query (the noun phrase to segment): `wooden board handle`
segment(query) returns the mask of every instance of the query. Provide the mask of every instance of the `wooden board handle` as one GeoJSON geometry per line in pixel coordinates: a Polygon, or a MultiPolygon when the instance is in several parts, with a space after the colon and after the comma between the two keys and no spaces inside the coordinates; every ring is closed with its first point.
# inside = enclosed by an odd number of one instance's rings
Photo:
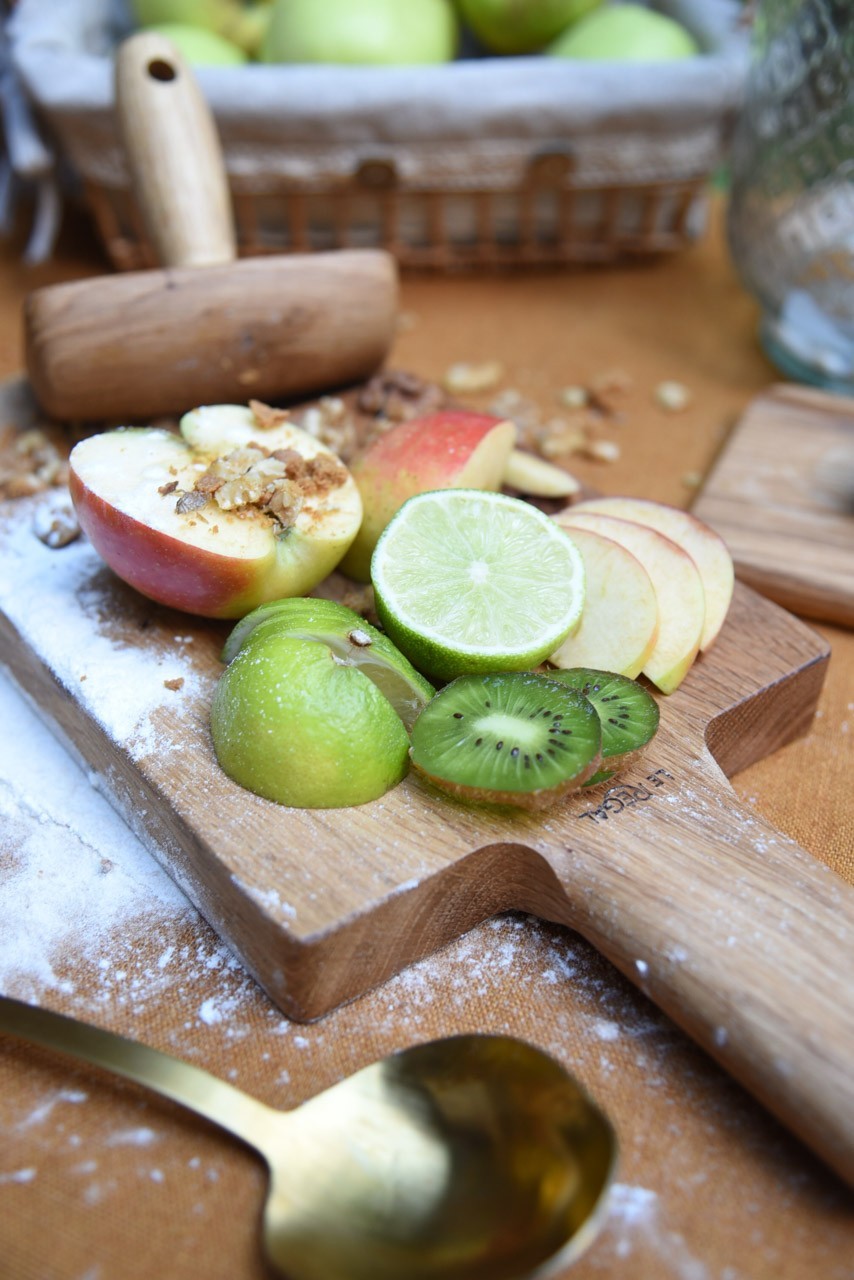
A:
{"type": "Polygon", "coordinates": [[[161,264],[168,267],[221,265],[236,260],[236,243],[228,181],[213,115],[189,67],[170,40],[154,32],[140,32],[125,40],[118,52],[116,62],[116,104],[120,129],[126,149],[134,194],[161,264]]]}
{"type": "Polygon", "coordinates": [[[710,756],[687,760],[678,778],[676,765],[633,770],[609,790],[598,789],[576,819],[577,842],[540,849],[560,885],[552,904],[525,904],[578,930],[840,1174],[854,1185],[854,996],[850,978],[854,956],[854,889],[739,802],[710,756]]]}

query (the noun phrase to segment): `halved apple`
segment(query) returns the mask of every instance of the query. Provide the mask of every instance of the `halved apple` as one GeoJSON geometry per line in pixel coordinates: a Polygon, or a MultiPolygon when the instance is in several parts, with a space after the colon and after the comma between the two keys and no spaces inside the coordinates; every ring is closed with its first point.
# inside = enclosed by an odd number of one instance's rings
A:
{"type": "Polygon", "coordinates": [[[362,511],[358,490],[347,468],[311,435],[287,423],[286,416],[259,406],[217,405],[196,409],[182,418],[179,435],[157,428],[121,428],[93,436],[77,444],[70,455],[70,488],[80,525],[106,563],[127,583],[159,603],[201,615],[222,618],[240,617],[267,600],[305,595],[333,570],[356,536],[362,511]]]}
{"type": "Polygon", "coordinates": [[[712,528],[684,510],[650,500],[624,496],[614,496],[586,500],[576,505],[576,511],[596,512],[640,523],[660,532],[682,547],[694,560],[703,582],[706,610],[700,649],[706,651],[717,636],[728,612],[734,588],[734,570],[732,558],[724,541],[712,528]]]}
{"type": "Polygon", "coordinates": [[[635,555],[613,539],[589,530],[563,525],[581,554],[584,564],[586,585],[584,606],[579,627],[548,660],[555,666],[565,668],[590,668],[608,671],[634,678],[641,672],[653,653],[659,630],[659,613],[656,593],[649,575],[635,555]]]}
{"type": "Polygon", "coordinates": [[[407,499],[423,492],[454,487],[497,490],[501,487],[508,459],[516,439],[516,424],[495,416],[463,410],[445,410],[397,425],[375,440],[350,466],[360,492],[364,511],[362,524],[352,546],[340,566],[342,571],[359,581],[369,581],[371,556],[382,531],[407,499]]]}
{"type": "Polygon", "coordinates": [[[635,555],[647,572],[655,588],[659,613],[659,629],[655,647],[643,666],[643,673],[665,694],[673,692],[684,678],[698,653],[705,617],[705,598],[699,571],[688,553],[666,536],[646,526],[612,516],[570,507],[553,517],[570,533],[575,529],[588,530],[613,539],[635,555]]]}

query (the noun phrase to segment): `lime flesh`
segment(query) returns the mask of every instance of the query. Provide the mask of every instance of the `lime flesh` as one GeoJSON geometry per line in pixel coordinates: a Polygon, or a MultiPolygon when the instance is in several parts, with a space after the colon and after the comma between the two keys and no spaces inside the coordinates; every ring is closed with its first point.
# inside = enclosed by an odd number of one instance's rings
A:
{"type": "Polygon", "coordinates": [[[420,494],[408,500],[393,517],[377,544],[372,561],[372,577],[378,614],[389,636],[418,669],[435,679],[449,680],[466,673],[528,670],[552,653],[579,623],[584,602],[584,571],[581,556],[569,537],[539,510],[517,498],[478,490],[451,489],[420,494]]]}

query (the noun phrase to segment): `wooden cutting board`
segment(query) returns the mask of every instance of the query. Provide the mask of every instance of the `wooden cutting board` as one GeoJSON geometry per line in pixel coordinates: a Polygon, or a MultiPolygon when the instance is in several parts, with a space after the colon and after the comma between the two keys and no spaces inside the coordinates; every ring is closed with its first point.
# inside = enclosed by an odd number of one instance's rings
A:
{"type": "Polygon", "coordinates": [[[854,626],[854,399],[781,384],[755,400],[732,432],[692,511],[719,531],[730,547],[740,579],[801,616],[854,626]]]}
{"type": "Polygon", "coordinates": [[[701,1044],[846,1176],[854,1181],[854,994],[837,980],[849,971],[854,940],[854,890],[739,802],[724,777],[783,745],[810,724],[829,655],[827,645],[809,627],[740,583],[717,645],[697,662],[682,687],[661,703],[661,730],[644,755],[611,784],[583,791],[544,816],[477,809],[444,798],[412,775],[379,801],[348,810],[304,811],[280,807],[237,788],[218,768],[209,737],[208,712],[227,626],[160,609],[122,585],[82,539],[56,550],[40,541],[50,500],[31,497],[0,507],[0,654],[13,678],[142,839],[284,1012],[295,1019],[310,1020],[363,992],[497,912],[515,908],[567,924],[587,937],[701,1044]]]}

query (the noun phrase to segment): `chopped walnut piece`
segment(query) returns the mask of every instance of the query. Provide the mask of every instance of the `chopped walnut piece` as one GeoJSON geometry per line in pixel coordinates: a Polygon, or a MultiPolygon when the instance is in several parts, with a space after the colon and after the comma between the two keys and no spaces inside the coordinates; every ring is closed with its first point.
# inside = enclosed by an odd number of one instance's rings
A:
{"type": "Polygon", "coordinates": [[[575,422],[562,419],[551,419],[537,434],[536,440],[539,451],[545,458],[553,458],[586,450],[588,442],[588,436],[583,422],[575,422]]]}
{"type": "Polygon", "coordinates": [[[291,416],[290,410],[276,408],[254,399],[249,399],[248,406],[261,430],[271,430],[289,421],[291,416]]]}
{"type": "Polygon", "coordinates": [[[51,549],[58,549],[68,545],[81,536],[81,530],[72,507],[52,510],[43,510],[38,512],[34,521],[33,530],[37,538],[51,549]]]}
{"type": "Polygon", "coordinates": [[[502,364],[495,360],[478,363],[458,362],[451,365],[446,371],[443,377],[443,385],[448,392],[455,395],[474,394],[494,389],[503,378],[504,370],[502,364]]]}
{"type": "Polygon", "coordinates": [[[267,499],[263,504],[265,510],[275,517],[279,524],[284,528],[291,528],[296,520],[304,503],[304,496],[299,486],[293,482],[285,480],[274,488],[267,499]]]}
{"type": "Polygon", "coordinates": [[[0,429],[0,498],[20,498],[39,493],[49,488],[66,484],[68,477],[67,459],[55,442],[41,428],[35,427],[19,432],[10,424],[0,429]]]}
{"type": "Polygon", "coordinates": [[[600,439],[588,441],[584,448],[583,452],[593,460],[610,463],[619,459],[621,451],[618,442],[600,439]]]}
{"type": "Polygon", "coordinates": [[[177,514],[187,514],[197,510],[206,504],[208,499],[206,494],[191,490],[181,494],[176,503],[175,510],[177,514]]]}
{"type": "Polygon", "coordinates": [[[164,496],[166,496],[174,492],[178,488],[177,480],[172,480],[158,487],[158,493],[164,496]]]}
{"type": "Polygon", "coordinates": [[[229,510],[250,505],[267,504],[270,496],[280,482],[287,484],[293,483],[286,480],[284,463],[270,456],[266,458],[260,458],[237,477],[225,481],[213,492],[214,500],[221,510],[229,510]]]}
{"type": "Polygon", "coordinates": [[[183,686],[185,681],[183,677],[176,677],[174,678],[163,680],[164,687],[173,691],[179,691],[183,686]]]}
{"type": "Polygon", "coordinates": [[[655,393],[655,398],[658,405],[667,412],[680,412],[687,408],[691,401],[691,393],[685,385],[675,381],[663,381],[656,386],[655,393]]]}
{"type": "Polygon", "coordinates": [[[441,387],[434,383],[427,382],[410,372],[402,370],[389,370],[376,375],[368,381],[357,398],[357,408],[363,413],[392,421],[401,421],[423,416],[444,406],[445,395],[441,387]]]}

